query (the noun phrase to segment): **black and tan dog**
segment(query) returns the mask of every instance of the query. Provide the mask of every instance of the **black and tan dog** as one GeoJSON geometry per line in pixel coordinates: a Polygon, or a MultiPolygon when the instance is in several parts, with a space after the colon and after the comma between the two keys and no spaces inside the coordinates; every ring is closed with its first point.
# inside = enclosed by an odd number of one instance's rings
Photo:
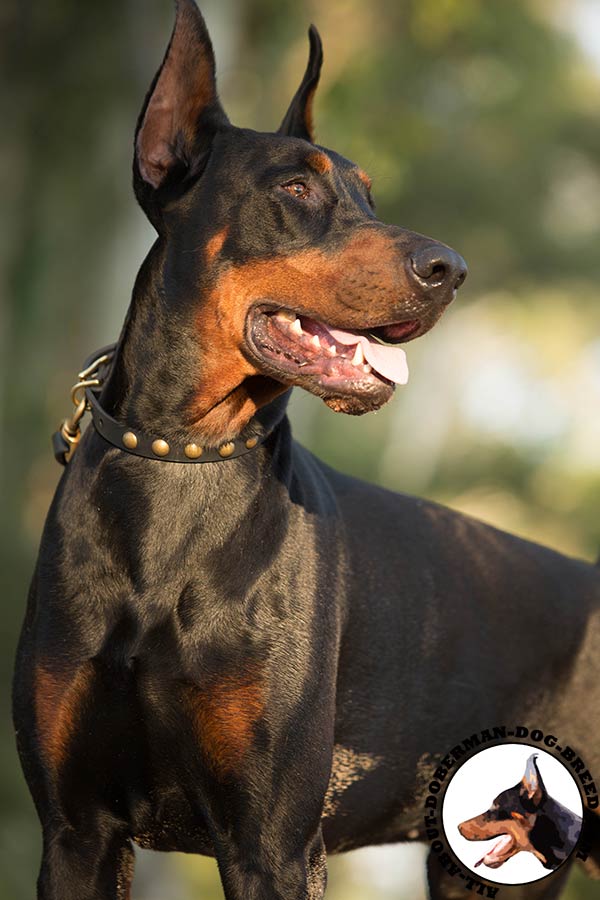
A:
{"type": "Polygon", "coordinates": [[[484,865],[497,869],[521,851],[532,853],[541,863],[544,868],[555,870],[567,860],[576,845],[581,829],[582,819],[556,799],[549,796],[538,768],[537,754],[532,754],[528,760],[523,777],[516,785],[501,792],[494,800],[487,811],[460,824],[458,828],[461,835],[469,841],[482,841],[497,837],[501,838],[474,866],[484,865]]]}
{"type": "MultiPolygon", "coordinates": [[[[431,764],[459,739],[490,724],[522,719],[564,735],[600,773],[597,660],[600,578],[598,570],[418,499],[397,495],[334,472],[292,441],[285,411],[289,388],[296,384],[321,397],[334,410],[358,414],[379,408],[406,377],[403,350],[394,345],[429,331],[464,278],[464,263],[450,248],[401,228],[383,225],[374,214],[368,175],[344,158],[312,143],[311,106],[321,64],[320,41],[312,29],[308,70],[277,134],[233,128],[216,97],[213,53],[202,18],[191,0],[180,0],[173,38],[139,119],[135,145],[135,193],[159,235],[137,278],[131,307],[93,420],[61,480],[45,527],[18,655],[14,705],[20,755],[43,827],[44,849],[38,892],[43,900],[125,900],[129,895],[135,844],[216,856],[228,900],[320,898],[326,886],[326,852],[424,836],[422,809],[431,764]]],[[[428,864],[432,898],[462,897],[434,859],[428,864]]],[[[527,897],[552,897],[548,883],[527,897]]]]}

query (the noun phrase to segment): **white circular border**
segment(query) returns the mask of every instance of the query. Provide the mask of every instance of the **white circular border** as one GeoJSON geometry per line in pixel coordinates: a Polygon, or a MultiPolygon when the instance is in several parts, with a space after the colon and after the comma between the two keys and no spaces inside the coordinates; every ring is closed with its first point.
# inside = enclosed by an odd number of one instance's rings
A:
{"type": "Polygon", "coordinates": [[[441,816],[447,842],[460,863],[479,877],[491,882],[508,885],[534,882],[550,875],[556,870],[547,870],[531,852],[519,852],[500,867],[495,869],[482,864],[475,869],[475,865],[494,845],[499,837],[484,841],[469,841],[461,836],[458,830],[459,823],[485,812],[499,793],[515,785],[522,779],[528,758],[535,753],[542,778],[549,795],[579,816],[583,817],[583,803],[575,779],[567,767],[554,756],[536,746],[525,744],[507,743],[483,749],[463,763],[451,779],[443,797],[441,816]]]}

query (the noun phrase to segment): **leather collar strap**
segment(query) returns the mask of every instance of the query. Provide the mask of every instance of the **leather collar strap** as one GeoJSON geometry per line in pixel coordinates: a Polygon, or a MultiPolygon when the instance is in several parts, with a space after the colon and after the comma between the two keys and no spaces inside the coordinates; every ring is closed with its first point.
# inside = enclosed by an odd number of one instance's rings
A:
{"type": "Polygon", "coordinates": [[[103,409],[99,397],[111,367],[117,344],[111,344],[88,357],[71,392],[75,410],[74,414],[62,422],[60,428],[52,437],[55,458],[61,464],[66,466],[80,439],[81,432],[79,423],[86,411],[90,411],[95,429],[106,441],[124,452],[149,459],[178,463],[192,464],[224,461],[242,456],[262,444],[270,432],[260,435],[250,433],[224,443],[216,448],[201,446],[192,441],[177,446],[158,436],[147,435],[118,422],[103,409]]]}

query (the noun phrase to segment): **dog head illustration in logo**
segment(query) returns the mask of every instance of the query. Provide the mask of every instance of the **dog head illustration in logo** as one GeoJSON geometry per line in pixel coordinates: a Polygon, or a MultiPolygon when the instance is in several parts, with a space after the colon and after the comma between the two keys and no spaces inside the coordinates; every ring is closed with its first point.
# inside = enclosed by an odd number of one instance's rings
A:
{"type": "Polygon", "coordinates": [[[516,785],[501,792],[495,799],[488,810],[460,824],[458,828],[461,835],[469,841],[480,841],[500,837],[497,842],[475,865],[484,864],[492,868],[498,868],[520,851],[532,852],[548,870],[556,869],[570,854],[578,839],[581,828],[581,818],[548,794],[538,767],[537,754],[532,754],[528,759],[523,777],[516,785]]]}

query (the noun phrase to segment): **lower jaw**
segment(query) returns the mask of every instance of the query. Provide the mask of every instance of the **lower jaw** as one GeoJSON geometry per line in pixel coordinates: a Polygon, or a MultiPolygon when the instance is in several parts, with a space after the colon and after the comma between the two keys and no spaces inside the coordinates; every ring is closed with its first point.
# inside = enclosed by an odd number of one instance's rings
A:
{"type": "Polygon", "coordinates": [[[392,385],[387,396],[381,395],[377,397],[374,396],[368,400],[364,397],[359,398],[355,396],[330,396],[322,398],[326,405],[335,412],[344,413],[350,415],[362,415],[379,409],[392,398],[394,388],[392,385]]]}
{"type": "Polygon", "coordinates": [[[355,381],[351,379],[323,379],[309,376],[298,378],[295,384],[318,396],[334,411],[354,415],[360,415],[379,409],[392,398],[395,388],[394,384],[378,376],[373,377],[368,381],[355,381]]]}
{"type": "Polygon", "coordinates": [[[367,373],[360,367],[352,366],[349,359],[338,357],[325,358],[321,355],[311,359],[305,347],[285,346],[270,334],[266,317],[262,320],[254,321],[248,331],[248,342],[251,348],[253,360],[265,374],[289,386],[298,386],[320,397],[334,411],[357,415],[378,409],[392,398],[395,385],[368,367],[367,373]]]}
{"type": "Polygon", "coordinates": [[[319,373],[282,371],[275,361],[270,360],[265,354],[261,354],[261,369],[271,377],[290,387],[299,387],[319,397],[334,411],[354,415],[361,415],[380,408],[392,398],[395,388],[395,384],[379,378],[368,383],[346,379],[325,377],[319,373]]]}

